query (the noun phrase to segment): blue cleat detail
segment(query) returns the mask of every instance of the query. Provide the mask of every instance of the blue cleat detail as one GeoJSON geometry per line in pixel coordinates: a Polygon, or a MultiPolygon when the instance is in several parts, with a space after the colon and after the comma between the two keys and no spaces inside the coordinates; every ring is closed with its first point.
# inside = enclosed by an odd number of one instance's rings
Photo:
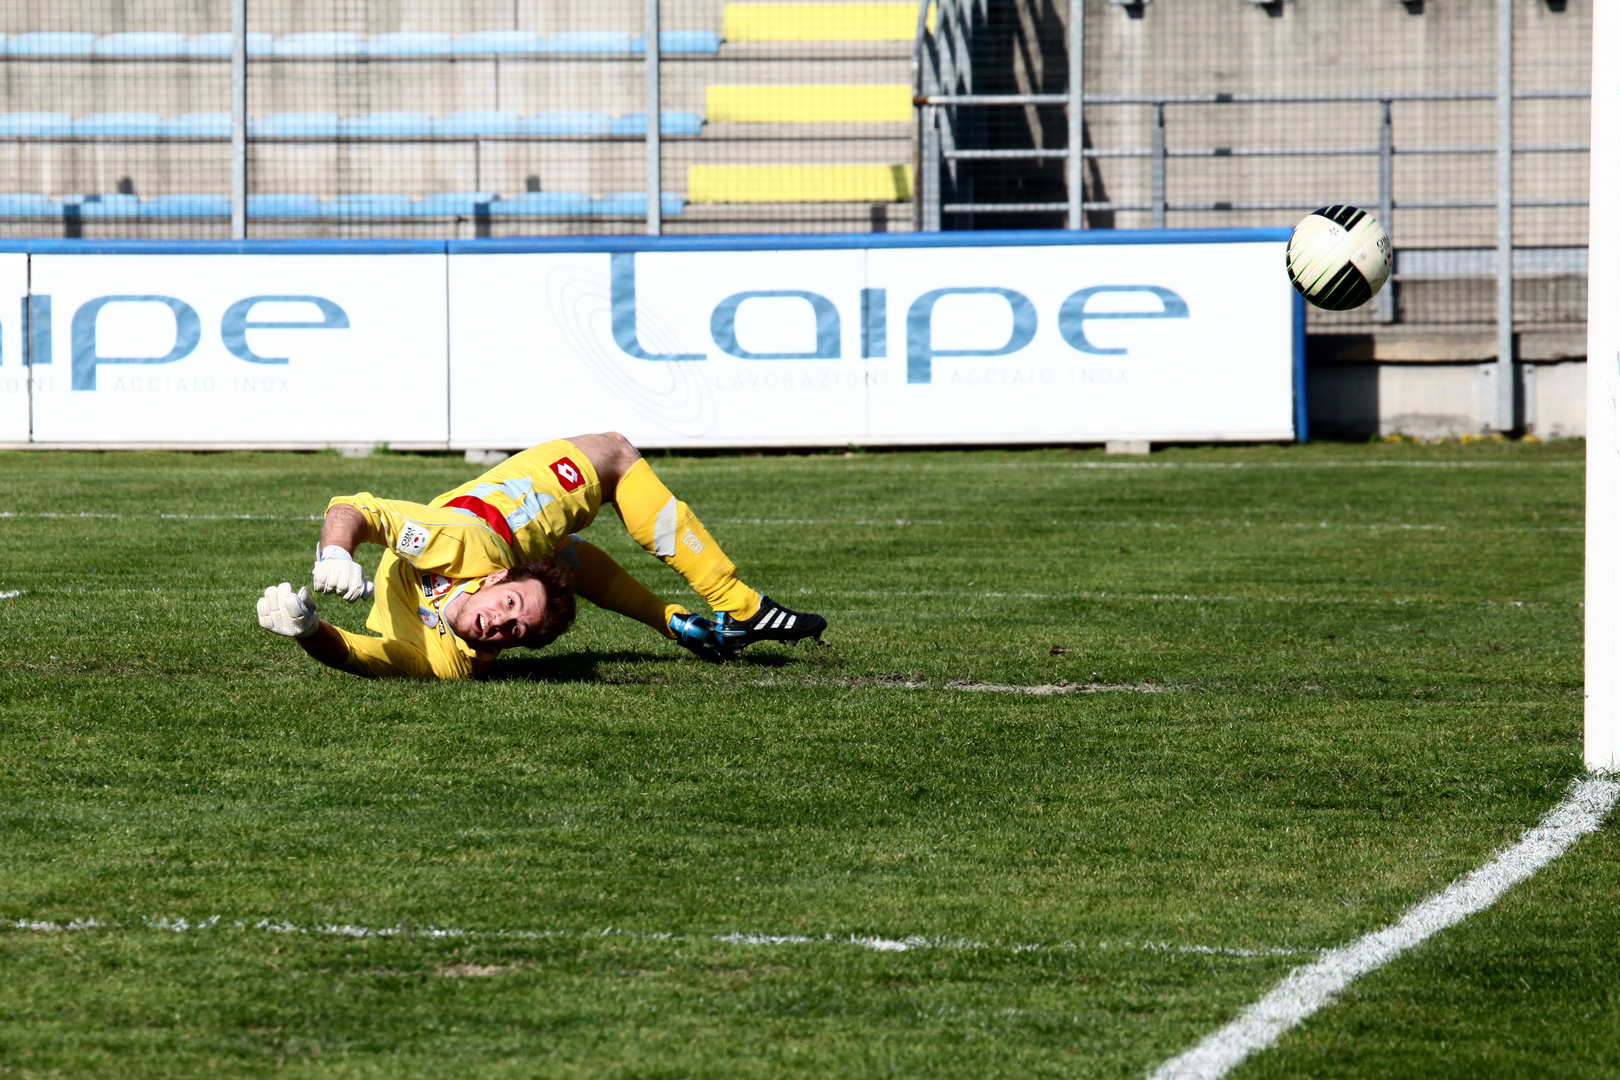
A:
{"type": "Polygon", "coordinates": [[[738,651],[725,646],[713,622],[708,618],[688,613],[678,613],[671,616],[668,624],[676,643],[687,649],[703,660],[714,663],[734,658],[738,651]]]}

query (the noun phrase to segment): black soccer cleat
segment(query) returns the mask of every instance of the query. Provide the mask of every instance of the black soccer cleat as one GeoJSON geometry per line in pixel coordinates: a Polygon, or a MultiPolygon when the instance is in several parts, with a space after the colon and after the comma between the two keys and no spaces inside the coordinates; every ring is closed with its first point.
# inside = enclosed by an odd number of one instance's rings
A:
{"type": "Polygon", "coordinates": [[[762,641],[776,641],[794,644],[807,638],[815,638],[819,643],[828,623],[821,615],[788,609],[761,595],[759,608],[750,620],[740,620],[724,612],[716,612],[714,619],[714,631],[721,649],[730,649],[734,655],[746,646],[762,641]]]}

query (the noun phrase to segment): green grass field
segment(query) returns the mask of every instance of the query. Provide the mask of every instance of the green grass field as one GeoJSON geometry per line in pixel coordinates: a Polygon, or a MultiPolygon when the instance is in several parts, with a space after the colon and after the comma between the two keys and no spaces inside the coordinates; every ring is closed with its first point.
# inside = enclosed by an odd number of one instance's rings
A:
{"type": "MultiPolygon", "coordinates": [[[[636,625],[584,606],[576,629],[548,650],[501,662],[503,677],[471,684],[375,683],[324,670],[255,624],[252,601],[267,583],[306,578],[325,499],[357,490],[424,500],[477,471],[454,458],[407,455],[0,454],[0,1076],[1136,1077],[1228,1020],[1290,969],[1387,922],[1519,837],[1580,774],[1582,446],[1484,443],[1169,450],[1135,461],[1064,450],[654,459],[755,585],[831,620],[825,648],[757,647],[739,663],[707,667],[636,625]]],[[[1234,1076],[1620,1076],[1620,829],[1612,823],[1491,908],[1373,974],[1234,1076]]],[[[662,594],[682,595],[679,579],[633,546],[609,512],[590,535],[662,594]]],[[[365,608],[324,599],[321,613],[358,630],[365,608]]]]}

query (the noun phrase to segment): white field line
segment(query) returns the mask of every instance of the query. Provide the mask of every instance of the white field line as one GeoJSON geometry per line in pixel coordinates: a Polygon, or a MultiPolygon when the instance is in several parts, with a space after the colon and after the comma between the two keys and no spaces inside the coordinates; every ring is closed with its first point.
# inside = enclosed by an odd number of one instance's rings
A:
{"type": "Polygon", "coordinates": [[[998,693],[1033,696],[1111,693],[1140,693],[1144,694],[1176,692],[1184,688],[1168,685],[1144,683],[1119,684],[1058,682],[1049,684],[1022,685],[985,683],[961,680],[938,683],[905,677],[849,677],[836,679],[785,680],[767,679],[754,680],[749,685],[763,687],[799,687],[810,686],[846,688],[867,687],[920,691],[955,691],[975,693],[998,693]]]}
{"type": "Polygon", "coordinates": [[[911,936],[893,939],[876,936],[823,934],[819,935],[772,934],[752,932],[699,935],[609,927],[586,930],[550,929],[507,929],[485,930],[432,926],[336,924],[332,923],[298,924],[284,920],[225,920],[219,914],[200,919],[145,917],[135,920],[103,920],[92,917],[74,919],[67,922],[21,919],[10,924],[11,929],[36,933],[64,933],[100,930],[140,929],[179,933],[232,929],[288,934],[361,938],[492,938],[525,939],[626,937],[645,940],[681,942],[708,941],[734,946],[757,947],[806,946],[849,946],[881,952],[903,952],[923,950],[992,950],[1019,954],[1029,952],[1079,952],[1083,947],[1105,952],[1109,949],[1252,959],[1296,955],[1310,950],[1282,947],[1251,949],[1201,945],[1179,945],[1152,940],[1034,943],[983,942],[966,938],[911,936]]]}
{"type": "MultiPolygon", "coordinates": [[[[1534,600],[1459,600],[1447,598],[1392,598],[1281,596],[1244,596],[1155,593],[1150,594],[1096,591],[1054,592],[975,591],[926,589],[906,590],[839,590],[798,588],[796,594],[808,596],[999,599],[1102,600],[1131,602],[1261,603],[1402,606],[1415,604],[1502,607],[1585,606],[1582,601],[1534,600]]],[[[667,590],[660,595],[675,597],[685,594],[667,590]]]]}
{"type": "Polygon", "coordinates": [[[1048,469],[1054,468],[1094,470],[1300,470],[1346,468],[1433,468],[1437,469],[1498,468],[1583,468],[1585,463],[1579,460],[1536,462],[1494,461],[1377,461],[1326,460],[1311,462],[1066,462],[1041,461],[1021,462],[962,462],[939,466],[927,463],[917,467],[923,470],[942,469],[957,471],[969,469],[1048,469]]]}
{"type": "Polygon", "coordinates": [[[162,513],[131,515],[116,513],[86,512],[26,512],[0,511],[0,519],[17,518],[48,519],[80,519],[137,520],[148,519],[190,521],[324,521],[323,515],[190,514],[178,513],[162,513]]]}
{"type": "Polygon", "coordinates": [[[11,590],[7,591],[0,591],[0,600],[15,598],[24,594],[24,590],[11,590]]]}
{"type": "Polygon", "coordinates": [[[1592,778],[1577,782],[1569,794],[1514,845],[1471,873],[1408,910],[1398,922],[1368,934],[1349,945],[1323,952],[1314,962],[1294,970],[1236,1018],[1190,1050],[1159,1065],[1148,1074],[1151,1080],[1216,1080],[1324,1006],[1355,979],[1378,968],[1442,930],[1492,905],[1502,894],[1564,853],[1579,838],[1598,829],[1620,795],[1620,781],[1592,778]]]}

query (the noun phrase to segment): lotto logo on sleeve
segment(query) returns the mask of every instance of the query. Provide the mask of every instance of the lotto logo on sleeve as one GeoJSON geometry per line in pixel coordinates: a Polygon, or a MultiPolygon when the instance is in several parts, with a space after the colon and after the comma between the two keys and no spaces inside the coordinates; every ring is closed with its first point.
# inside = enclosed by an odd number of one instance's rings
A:
{"type": "Polygon", "coordinates": [[[420,556],[430,537],[428,527],[407,519],[402,525],[396,543],[396,549],[400,554],[412,558],[420,556]]]}
{"type": "Polygon", "coordinates": [[[585,479],[582,472],[577,465],[568,458],[564,457],[554,462],[549,466],[566,492],[573,492],[583,485],[585,479]]]}

